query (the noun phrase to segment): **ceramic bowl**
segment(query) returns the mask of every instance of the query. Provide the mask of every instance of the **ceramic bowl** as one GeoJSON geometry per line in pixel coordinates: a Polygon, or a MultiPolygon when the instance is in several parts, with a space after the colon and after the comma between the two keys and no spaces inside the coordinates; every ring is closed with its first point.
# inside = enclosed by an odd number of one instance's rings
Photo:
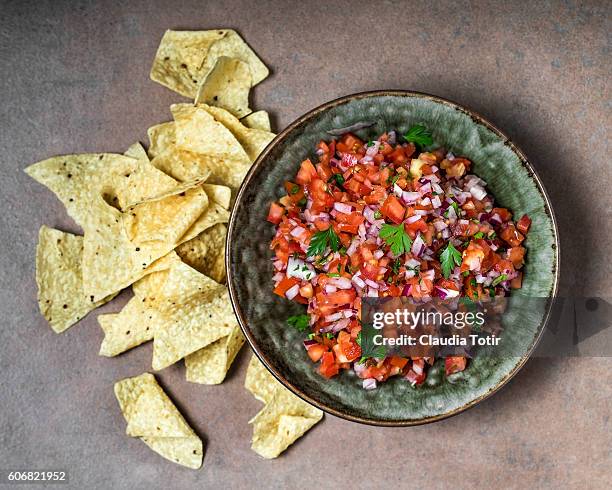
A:
{"type": "Polygon", "coordinates": [[[472,172],[484,179],[498,204],[509,209],[517,216],[527,213],[533,221],[526,243],[527,250],[523,287],[512,294],[528,297],[553,298],[557,292],[559,264],[558,233],[551,205],[541,181],[523,153],[495,126],[473,111],[440,97],[408,91],[379,91],[350,95],[324,104],[299,118],[277,136],[260,155],[248,173],[238,193],[229,223],[226,256],[229,290],[237,318],[254,352],[277,379],[298,396],[329,413],[357,422],[389,426],[415,425],[440,420],[473,406],[498,390],[521,369],[535,346],[549,317],[551,301],[540,301],[537,307],[515,311],[510,307],[504,318],[504,329],[519,338],[518,350],[508,357],[478,356],[470,362],[466,371],[447,378],[443,372],[443,361],[439,360],[431,369],[425,384],[416,389],[399,377],[380,384],[376,390],[367,391],[362,388],[362,381],[351,371],[329,379],[322,378],[302,346],[304,335],[286,325],[286,318],[304,312],[304,307],[274,295],[272,279],[273,270],[269,245],[275,229],[266,219],[270,203],[284,195],[283,182],[294,177],[302,160],[315,157],[314,150],[318,140],[332,138],[330,131],[353,126],[362,128],[354,131],[361,138],[372,139],[384,132],[394,130],[401,134],[414,124],[422,123],[432,131],[434,141],[456,154],[465,156],[473,161],[472,172]]]}

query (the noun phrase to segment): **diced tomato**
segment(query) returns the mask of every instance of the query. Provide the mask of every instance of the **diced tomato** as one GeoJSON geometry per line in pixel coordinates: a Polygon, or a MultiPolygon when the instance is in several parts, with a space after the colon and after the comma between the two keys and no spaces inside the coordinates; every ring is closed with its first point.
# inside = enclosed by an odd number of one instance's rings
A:
{"type": "Polygon", "coordinates": [[[532,221],[528,215],[523,215],[519,220],[516,225],[517,229],[523,234],[527,234],[531,225],[532,221]]]}
{"type": "Polygon", "coordinates": [[[504,208],[493,208],[491,212],[493,214],[498,214],[503,222],[506,222],[511,220],[512,219],[512,215],[510,211],[508,209],[504,208]]]}
{"type": "Polygon", "coordinates": [[[511,280],[510,283],[510,287],[513,289],[520,289],[522,286],[523,273],[522,272],[518,272],[516,277],[511,280]]]}
{"type": "Polygon", "coordinates": [[[516,228],[514,224],[510,222],[511,223],[506,223],[503,227],[500,235],[502,239],[508,243],[512,247],[516,247],[521,244],[524,239],[524,237],[516,228]]]}
{"type": "Polygon", "coordinates": [[[311,182],[312,179],[317,177],[317,173],[315,167],[309,159],[307,159],[302,162],[296,178],[296,182],[301,185],[305,185],[311,182]]]}
{"type": "Polygon", "coordinates": [[[508,250],[508,258],[512,263],[515,269],[518,269],[522,267],[524,263],[524,257],[526,250],[523,246],[519,246],[517,247],[513,247],[508,250]]]}
{"type": "Polygon", "coordinates": [[[355,178],[351,178],[345,182],[344,186],[347,191],[349,191],[359,198],[367,195],[372,191],[369,187],[361,182],[355,178]]]}
{"type": "Polygon", "coordinates": [[[270,209],[267,217],[267,221],[277,225],[279,224],[285,211],[285,209],[277,203],[273,202],[270,207],[270,209]]]}
{"type": "Polygon", "coordinates": [[[321,360],[321,364],[319,368],[319,373],[326,377],[330,378],[338,374],[339,370],[339,366],[336,364],[334,354],[331,352],[325,352],[322,356],[321,360]]]}
{"type": "Polygon", "coordinates": [[[311,346],[307,349],[307,353],[310,358],[313,362],[317,362],[321,359],[324,354],[324,353],[328,351],[327,347],[321,344],[316,344],[311,346]]]}
{"type": "Polygon", "coordinates": [[[405,212],[406,210],[399,200],[393,195],[389,195],[383,204],[380,210],[382,214],[388,218],[392,221],[397,224],[401,223],[403,221],[405,212]]]}
{"type": "Polygon", "coordinates": [[[347,360],[346,362],[352,362],[356,360],[361,357],[362,349],[355,341],[349,340],[340,344],[342,352],[344,356],[347,360]]]}
{"type": "Polygon", "coordinates": [[[274,290],[273,292],[281,297],[285,297],[285,293],[292,287],[300,282],[299,280],[293,277],[286,277],[281,280],[274,290]]]}
{"type": "Polygon", "coordinates": [[[392,356],[390,359],[390,363],[391,365],[399,367],[401,369],[403,369],[408,362],[408,359],[397,356],[392,356]]]}
{"type": "Polygon", "coordinates": [[[316,167],[317,173],[320,178],[325,182],[328,182],[329,180],[332,176],[332,171],[330,167],[325,163],[319,163],[316,167]]]}
{"type": "Polygon", "coordinates": [[[321,306],[340,306],[350,304],[355,300],[356,294],[355,290],[351,289],[347,289],[345,290],[339,290],[333,293],[327,294],[322,296],[319,302],[321,306]]]}
{"type": "Polygon", "coordinates": [[[465,369],[467,360],[466,357],[460,356],[450,356],[445,359],[445,372],[447,376],[455,373],[463,371],[465,369]]]}

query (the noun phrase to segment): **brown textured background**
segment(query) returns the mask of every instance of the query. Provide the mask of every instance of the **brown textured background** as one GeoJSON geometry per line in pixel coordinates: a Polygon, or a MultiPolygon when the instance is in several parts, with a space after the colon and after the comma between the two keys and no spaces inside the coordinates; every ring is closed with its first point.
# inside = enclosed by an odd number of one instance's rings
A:
{"type": "MultiPolygon", "coordinates": [[[[447,97],[475,109],[508,133],[528,154],[551,195],[560,227],[562,244],[562,293],[612,296],[610,253],[612,247],[610,138],[610,2],[503,2],[209,1],[171,2],[159,0],[122,2],[0,1],[0,200],[1,288],[0,321],[0,468],[62,468],[68,470],[74,488],[284,488],[452,487],[564,487],[603,488],[612,481],[611,359],[533,359],[511,383],[491,399],[457,417],[428,426],[399,429],[361,426],[329,416],[276,461],[264,461],[249,449],[251,429],[246,423],[261,407],[242,387],[248,353],[245,347],[225,383],[214,388],[186,383],[181,365],[164,370],[158,378],[207,445],[203,469],[195,472],[164,461],[139,441],[124,436],[125,424],[111,390],[115,380],[150,368],[151,346],[142,346],[114,360],[96,356],[102,336],[93,314],[61,336],[53,334],[37,311],[34,277],[34,253],[38,228],[42,224],[77,232],[58,200],[21,172],[26,165],[53,155],[74,152],[121,152],[136,140],[146,141],[146,127],[170,118],[168,106],[182,98],[147,79],[151,63],[164,29],[236,28],[269,66],[273,75],[253,90],[252,107],[272,112],[277,130],[319,103],[353,92],[386,88],[414,89],[447,97]]],[[[125,297],[103,308],[115,312],[125,297]]]]}

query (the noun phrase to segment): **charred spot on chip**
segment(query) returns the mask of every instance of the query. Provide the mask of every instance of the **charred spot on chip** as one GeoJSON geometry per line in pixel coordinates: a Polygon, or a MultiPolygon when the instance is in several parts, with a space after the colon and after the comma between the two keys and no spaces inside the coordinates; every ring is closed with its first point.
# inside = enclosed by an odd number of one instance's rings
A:
{"type": "Polygon", "coordinates": [[[181,63],[181,68],[186,69],[187,69],[187,65],[185,63],[181,63]]]}
{"type": "Polygon", "coordinates": [[[136,247],[135,249],[138,253],[140,251],[140,247],[136,247]]]}
{"type": "Polygon", "coordinates": [[[67,178],[71,178],[72,176],[71,172],[70,174],[69,172],[67,175],[67,178]]]}
{"type": "Polygon", "coordinates": [[[66,305],[65,303],[63,306],[64,309],[67,309],[68,307],[67,303],[66,305]]]}

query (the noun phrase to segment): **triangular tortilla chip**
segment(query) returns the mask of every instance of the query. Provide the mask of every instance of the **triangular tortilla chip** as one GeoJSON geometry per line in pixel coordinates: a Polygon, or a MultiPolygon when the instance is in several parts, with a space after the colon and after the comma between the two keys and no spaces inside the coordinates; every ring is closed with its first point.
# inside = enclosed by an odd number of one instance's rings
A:
{"type": "Polygon", "coordinates": [[[175,138],[174,121],[170,121],[164,123],[158,124],[149,128],[147,131],[149,142],[148,154],[150,159],[154,159],[158,155],[171,146],[175,146],[175,138]]]}
{"type": "Polygon", "coordinates": [[[119,207],[123,210],[135,204],[155,198],[172,192],[178,188],[179,182],[155,167],[150,162],[146,152],[140,143],[136,143],[129,148],[124,154],[138,160],[138,167],[128,175],[120,175],[115,178],[114,187],[118,200],[119,207]]]}
{"type": "Polygon", "coordinates": [[[244,343],[245,339],[239,326],[235,326],[231,334],[218,340],[207,346],[185,357],[186,377],[187,381],[197,383],[210,385],[222,383],[234,360],[240,349],[244,343]]]}
{"type": "Polygon", "coordinates": [[[219,107],[215,107],[204,104],[201,104],[197,107],[205,110],[213,116],[216,121],[224,125],[232,134],[245,150],[251,161],[254,161],[268,144],[274,139],[275,134],[271,132],[250,128],[242,124],[237,118],[227,111],[219,107]]]}
{"type": "Polygon", "coordinates": [[[48,159],[32,165],[25,169],[26,173],[55,193],[66,208],[69,215],[85,230],[97,221],[96,210],[90,204],[101,196],[113,206],[118,207],[118,199],[115,192],[116,179],[121,176],[128,176],[138,168],[139,163],[136,159],[122,155],[101,153],[103,154],[82,154],[59,156],[48,159]]]}
{"type": "Polygon", "coordinates": [[[196,107],[189,104],[172,104],[171,109],[175,122],[175,130],[176,146],[181,149],[227,160],[233,160],[239,162],[249,162],[249,157],[241,145],[229,129],[215,119],[203,106],[196,107]]]}
{"type": "Polygon", "coordinates": [[[211,45],[205,57],[201,72],[207,74],[213,69],[218,59],[222,56],[239,59],[247,63],[250,69],[253,87],[264,80],[269,74],[269,70],[254,52],[240,36],[238,33],[232,30],[227,30],[226,34],[211,45]]]}
{"type": "Polygon", "coordinates": [[[185,233],[205,211],[209,203],[207,194],[201,186],[197,186],[179,194],[173,195],[163,199],[152,201],[147,201],[131,207],[122,215],[122,222],[128,237],[133,244],[138,245],[148,242],[155,242],[178,243],[180,239],[185,233]]]}
{"type": "Polygon", "coordinates": [[[191,98],[195,98],[199,82],[205,77],[210,68],[203,67],[205,57],[214,42],[224,37],[228,31],[224,30],[194,31],[177,31],[167,30],[162,38],[151,69],[150,75],[151,79],[182,95],[191,98]]]}
{"type": "Polygon", "coordinates": [[[205,191],[210,199],[216,202],[223,207],[228,210],[229,210],[231,202],[232,193],[230,188],[226,186],[214,184],[204,183],[202,186],[205,191]]]}
{"type": "Polygon", "coordinates": [[[84,317],[89,312],[113,298],[114,294],[99,301],[95,301],[83,291],[82,272],[81,265],[83,250],[83,237],[74,235],[43,226],[39,230],[39,239],[36,255],[36,280],[38,287],[38,304],[41,312],[56,333],[62,332],[84,317]]]}
{"type": "Polygon", "coordinates": [[[252,113],[241,119],[240,118],[240,122],[246,126],[253,129],[257,129],[269,132],[271,132],[271,124],[269,114],[265,110],[261,110],[252,113]]]}
{"type": "Polygon", "coordinates": [[[153,369],[160,370],[196,351],[229,334],[237,324],[226,287],[201,274],[182,262],[174,265],[170,270],[164,286],[160,292],[160,299],[157,308],[165,318],[164,327],[154,331],[153,369]]]}
{"type": "Polygon", "coordinates": [[[183,261],[201,273],[211,278],[220,283],[224,283],[226,278],[225,267],[225,243],[227,232],[227,227],[220,223],[209,228],[193,239],[183,243],[177,247],[176,251],[183,261]]]}
{"type": "Polygon", "coordinates": [[[155,306],[158,292],[163,286],[167,277],[169,266],[181,259],[173,252],[158,260],[157,270],[134,283],[132,287],[134,295],[118,314],[98,315],[98,321],[104,333],[104,338],[98,354],[110,357],[118,355],[145,342],[153,339],[155,329],[163,325],[164,319],[155,306]]]}
{"type": "Polygon", "coordinates": [[[200,84],[195,102],[196,104],[203,103],[223,108],[227,110],[238,118],[243,117],[250,113],[249,104],[249,91],[252,84],[250,69],[248,64],[239,59],[223,56],[218,58],[216,63],[204,81],[200,84]]]}
{"type": "MultiPolygon", "coordinates": [[[[181,243],[192,238],[205,229],[203,224],[194,230],[194,225],[202,221],[206,221],[205,225],[212,226],[208,222],[210,213],[205,212],[199,215],[193,212],[188,216],[195,221],[173,219],[186,201],[172,196],[139,204],[137,216],[145,223],[157,222],[158,227],[165,229],[163,236],[168,237],[169,241],[143,241],[137,244],[131,241],[124,228],[125,214],[109,205],[101,199],[90,204],[98,221],[95,226],[86,231],[84,241],[83,266],[83,289],[97,300],[124,288],[153,271],[147,268],[157,260],[168,253],[181,243]],[[178,241],[172,238],[181,235],[178,241]],[[149,212],[152,217],[146,217],[149,212]],[[188,233],[195,233],[192,237],[188,233]]],[[[149,228],[137,228],[133,238],[137,240],[149,236],[145,231],[149,228]]],[[[190,197],[198,202],[200,207],[205,197],[197,193],[190,197]]],[[[219,214],[216,205],[212,211],[215,216],[219,214]]]]}
{"type": "Polygon", "coordinates": [[[124,379],[115,383],[114,391],[127,424],[126,433],[131,436],[138,437],[157,453],[169,460],[188,467],[196,469],[201,466],[203,455],[203,445],[201,440],[190,427],[176,407],[158,384],[153,375],[146,373],[139,376],[124,379]]]}
{"type": "Polygon", "coordinates": [[[245,381],[245,388],[252,393],[255,398],[265,403],[269,403],[272,399],[275,392],[279,389],[285,389],[274,377],[255,355],[252,355],[248,366],[245,381]]]}
{"type": "Polygon", "coordinates": [[[272,398],[262,410],[249,422],[253,424],[253,432],[252,449],[265,458],[269,459],[277,457],[314,425],[322,419],[323,412],[304,401],[283,387],[274,392],[272,398]]]}

